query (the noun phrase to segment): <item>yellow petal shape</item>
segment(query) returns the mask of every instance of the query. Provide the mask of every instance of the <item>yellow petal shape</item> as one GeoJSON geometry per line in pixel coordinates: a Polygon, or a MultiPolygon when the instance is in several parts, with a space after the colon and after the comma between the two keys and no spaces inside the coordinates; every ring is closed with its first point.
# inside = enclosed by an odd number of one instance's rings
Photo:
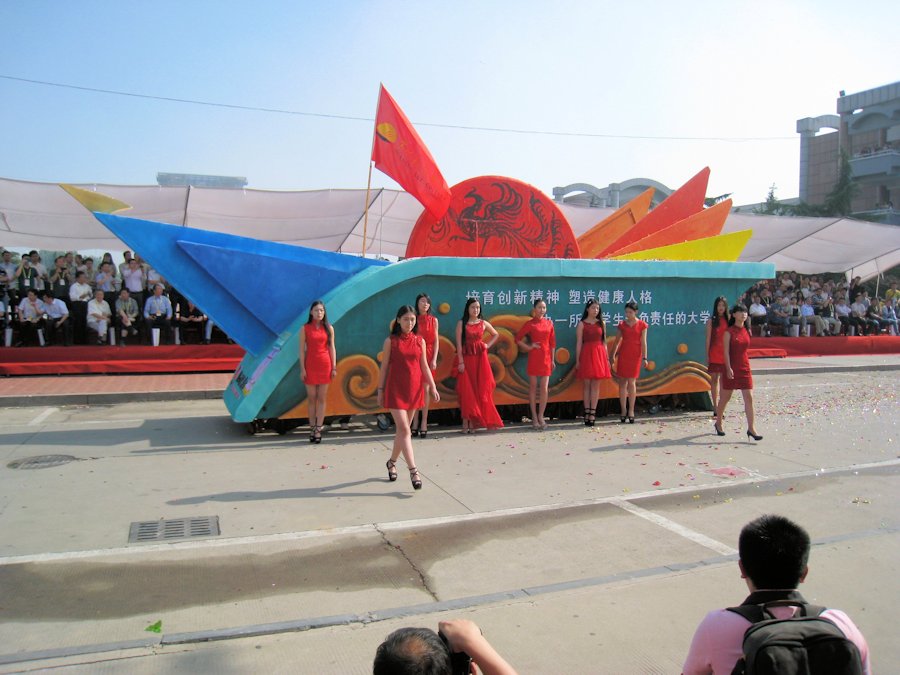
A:
{"type": "Polygon", "coordinates": [[[69,184],[60,184],[60,187],[66,191],[89,211],[112,214],[133,208],[130,205],[112,197],[96,192],[79,188],[69,184]]]}
{"type": "Polygon", "coordinates": [[[639,251],[611,258],[615,260],[659,260],[682,261],[711,261],[736,262],[752,235],[752,230],[748,229],[723,235],[701,238],[681,243],[639,251]]]}

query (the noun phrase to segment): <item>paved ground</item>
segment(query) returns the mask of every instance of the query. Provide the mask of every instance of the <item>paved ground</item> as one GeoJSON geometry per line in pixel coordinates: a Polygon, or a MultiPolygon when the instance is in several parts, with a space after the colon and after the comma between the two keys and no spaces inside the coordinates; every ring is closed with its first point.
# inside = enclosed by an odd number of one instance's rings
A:
{"type": "Polygon", "coordinates": [[[760,443],[747,440],[739,399],[731,404],[724,440],[714,436],[708,413],[664,413],[626,426],[609,417],[591,431],[573,422],[557,422],[545,433],[518,427],[472,437],[439,428],[415,446],[425,489],[415,493],[404,475],[390,485],[383,469],[391,438],[363,419],[347,430],[333,429],[318,447],[309,445],[301,434],[251,436],[230,421],[219,400],[145,401],[106,405],[46,404],[0,410],[0,673],[57,669],[67,673],[230,673],[263,672],[367,673],[375,647],[391,629],[404,625],[433,625],[443,616],[470,616],[522,673],[677,673],[695,625],[710,607],[736,603],[746,594],[735,563],[736,534],[743,523],[764,512],[779,511],[807,525],[815,541],[806,597],[847,610],[869,637],[877,672],[890,672],[900,657],[894,626],[900,556],[897,431],[898,356],[821,360],[801,359],[802,374],[755,361],[760,443]],[[222,535],[176,543],[127,543],[132,522],[218,515],[222,535]],[[70,455],[76,460],[42,469],[9,468],[15,461],[42,455],[70,455]],[[160,634],[144,630],[160,620],[160,634]]]}

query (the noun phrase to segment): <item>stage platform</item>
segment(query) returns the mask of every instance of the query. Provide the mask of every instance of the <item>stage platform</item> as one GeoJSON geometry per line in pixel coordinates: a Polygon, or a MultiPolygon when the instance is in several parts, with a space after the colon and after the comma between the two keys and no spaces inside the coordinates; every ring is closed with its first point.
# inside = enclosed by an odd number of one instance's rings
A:
{"type": "Polygon", "coordinates": [[[812,357],[818,356],[894,354],[900,353],[900,337],[887,335],[859,336],[793,337],[752,337],[748,353],[750,358],[812,357]]]}
{"type": "Polygon", "coordinates": [[[26,347],[0,349],[0,375],[15,376],[40,375],[107,374],[234,372],[245,352],[239,345],[214,343],[209,345],[112,346],[26,347]]]}

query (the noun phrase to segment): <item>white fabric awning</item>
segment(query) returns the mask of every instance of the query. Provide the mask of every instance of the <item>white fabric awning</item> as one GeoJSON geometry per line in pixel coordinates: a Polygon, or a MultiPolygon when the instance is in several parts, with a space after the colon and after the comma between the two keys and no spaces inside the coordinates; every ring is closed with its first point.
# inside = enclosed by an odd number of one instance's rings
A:
{"type": "MultiPolygon", "coordinates": [[[[127,216],[358,255],[362,249],[366,195],[365,189],[292,191],[79,184],[81,188],[97,191],[133,205],[127,216]]],[[[740,261],[774,263],[777,270],[793,270],[801,273],[844,272],[869,278],[900,263],[900,227],[844,218],[797,218],[730,213],[723,233],[752,228],[754,233],[740,261]]],[[[0,246],[55,250],[122,250],[126,247],[56,184],[0,179],[0,246]]],[[[404,191],[377,189],[369,194],[366,253],[403,257],[412,228],[424,208],[404,191]]],[[[598,209],[559,204],[577,236],[612,213],[614,209],[598,209]]]]}

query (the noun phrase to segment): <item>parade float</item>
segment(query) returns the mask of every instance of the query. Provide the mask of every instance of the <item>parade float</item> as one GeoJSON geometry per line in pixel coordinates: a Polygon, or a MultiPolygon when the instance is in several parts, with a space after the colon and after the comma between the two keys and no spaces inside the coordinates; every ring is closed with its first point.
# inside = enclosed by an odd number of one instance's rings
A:
{"type": "MultiPolygon", "coordinates": [[[[425,207],[409,236],[405,259],[396,262],[303,247],[121,216],[128,205],[73,186],[62,186],[247,351],[223,395],[232,418],[254,430],[265,426],[283,431],[307,417],[306,394],[298,363],[299,334],[313,300],[323,300],[336,335],[337,377],[328,390],[328,415],[377,413],[376,386],[382,345],[398,307],[427,292],[440,325],[438,366],[435,379],[442,397],[436,408],[455,408],[454,332],[468,297],[479,297],[484,317],[501,333],[489,356],[497,384],[494,400],[499,406],[528,402],[528,378],[513,335],[529,316],[534,299],[544,299],[557,332],[556,364],[549,381],[550,401],[581,401],[581,383],[574,378],[575,329],[586,301],[593,297],[601,303],[611,343],[628,301],[639,304],[639,316],[649,324],[649,362],[638,380],[638,396],[708,391],[704,327],[716,295],[736,299],[752,282],[775,275],[773,264],[735,262],[752,234],[750,230],[720,234],[731,206],[729,199],[705,209],[704,200],[710,169],[703,169],[651,211],[652,188],[577,237],[557,205],[537,188],[509,177],[485,176],[468,179],[450,188],[428,180],[430,154],[397,107],[384,114],[380,98],[372,160],[417,197],[425,207]],[[403,170],[411,171],[413,177],[404,181],[403,170]]],[[[615,382],[604,380],[601,398],[617,396],[615,382]]]]}

